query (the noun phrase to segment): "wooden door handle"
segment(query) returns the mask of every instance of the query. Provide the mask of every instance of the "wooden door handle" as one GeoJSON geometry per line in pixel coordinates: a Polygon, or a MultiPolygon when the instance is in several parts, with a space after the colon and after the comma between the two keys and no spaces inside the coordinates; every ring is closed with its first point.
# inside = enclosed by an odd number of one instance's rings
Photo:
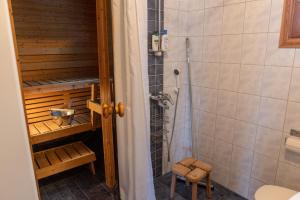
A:
{"type": "Polygon", "coordinates": [[[123,103],[121,102],[119,103],[118,104],[115,108],[116,113],[121,117],[123,117],[125,113],[125,107],[123,103]]]}

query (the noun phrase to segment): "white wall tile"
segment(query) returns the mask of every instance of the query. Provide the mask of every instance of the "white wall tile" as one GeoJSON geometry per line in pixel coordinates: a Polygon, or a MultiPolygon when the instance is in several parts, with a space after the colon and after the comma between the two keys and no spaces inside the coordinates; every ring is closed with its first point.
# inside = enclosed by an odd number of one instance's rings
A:
{"type": "Polygon", "coordinates": [[[242,65],[240,72],[239,85],[239,91],[243,93],[259,95],[261,90],[261,84],[263,76],[263,72],[264,68],[263,66],[249,65],[242,65]]]}
{"type": "Polygon", "coordinates": [[[210,137],[206,135],[199,134],[198,137],[197,145],[198,149],[197,153],[198,157],[199,157],[203,156],[208,158],[211,159],[212,157],[213,152],[214,142],[213,138],[210,137]]]}
{"type": "Polygon", "coordinates": [[[235,125],[234,133],[233,144],[238,146],[240,147],[247,148],[252,150],[254,146],[256,134],[256,126],[252,124],[241,121],[237,121],[235,125]]]}
{"type": "Polygon", "coordinates": [[[212,172],[212,179],[218,183],[221,184],[226,187],[228,186],[229,179],[230,175],[230,171],[229,169],[224,167],[225,166],[219,166],[218,164],[214,163],[213,162],[214,170],[212,172]]]}
{"type": "Polygon", "coordinates": [[[237,91],[238,87],[239,77],[240,64],[222,64],[220,69],[219,76],[219,81],[218,86],[219,84],[219,89],[221,89],[233,91],[237,91]]]}
{"type": "Polygon", "coordinates": [[[165,8],[165,16],[164,20],[165,24],[164,25],[166,29],[167,29],[169,34],[175,36],[177,35],[178,27],[178,10],[171,9],[165,8]]]}
{"type": "Polygon", "coordinates": [[[204,35],[220,35],[222,30],[222,26],[223,8],[221,7],[214,7],[216,8],[205,9],[205,14],[204,31],[204,35]]]}
{"type": "Polygon", "coordinates": [[[242,174],[243,176],[250,177],[251,173],[253,157],[253,151],[248,149],[236,146],[233,146],[233,149],[231,163],[231,168],[230,166],[231,171],[235,171],[236,174],[242,174]]]}
{"type": "Polygon", "coordinates": [[[270,17],[269,32],[280,32],[281,23],[282,15],[283,6],[284,0],[272,0],[271,13],[270,17]]]}
{"type": "Polygon", "coordinates": [[[190,43],[190,60],[193,61],[202,61],[203,49],[203,37],[189,37],[190,43]]]}
{"type": "MultiPolygon", "coordinates": [[[[202,72],[203,68],[202,67],[203,63],[201,62],[196,62],[192,61],[191,63],[190,61],[191,78],[192,84],[195,85],[199,86],[200,83],[198,82],[202,81],[200,76],[202,72]]],[[[184,64],[180,63],[177,63],[177,65],[173,67],[173,68],[170,72],[170,76],[171,76],[173,80],[174,86],[176,85],[176,77],[174,75],[174,69],[178,68],[184,64]]],[[[180,69],[181,71],[181,68],[180,69]]]]}
{"type": "Polygon", "coordinates": [[[273,157],[271,158],[277,159],[279,155],[282,137],[282,132],[273,130],[268,128],[260,127],[258,127],[255,145],[255,149],[254,147],[255,152],[259,153],[266,156],[273,157]]]}
{"type": "Polygon", "coordinates": [[[201,88],[197,86],[192,86],[192,98],[193,108],[198,109],[200,108],[200,94],[201,88]]]}
{"type": "Polygon", "coordinates": [[[164,3],[165,10],[167,8],[175,9],[178,9],[179,4],[179,0],[165,0],[164,3]]]}
{"type": "Polygon", "coordinates": [[[227,169],[230,167],[232,151],[232,144],[227,143],[219,140],[215,140],[214,145],[213,151],[213,155],[212,159],[214,163],[217,163],[217,165],[222,166],[227,169]]]}
{"type": "Polygon", "coordinates": [[[261,181],[268,183],[274,183],[276,175],[277,167],[277,159],[275,159],[268,157],[264,156],[260,154],[255,153],[254,158],[252,170],[252,177],[253,177],[261,181]]]}
{"type": "Polygon", "coordinates": [[[215,89],[204,88],[202,87],[199,92],[200,92],[199,95],[200,104],[199,106],[200,110],[207,111],[207,112],[216,113],[217,103],[217,101],[218,91],[215,89]]]}
{"type": "MultiPolygon", "coordinates": [[[[188,15],[190,14],[186,11],[178,11],[178,18],[177,31],[177,35],[180,36],[185,36],[183,37],[187,36],[188,32],[189,24],[190,23],[188,15]]],[[[202,23],[198,24],[201,25],[201,24],[202,23]]]]}
{"type": "Polygon", "coordinates": [[[204,25],[204,11],[202,10],[198,10],[196,11],[190,11],[189,14],[188,32],[188,35],[191,36],[201,36],[203,35],[204,25]],[[191,19],[193,20],[190,20],[191,19]]]}
{"type": "Polygon", "coordinates": [[[233,92],[226,91],[220,90],[218,96],[218,101],[217,110],[218,114],[229,117],[235,117],[236,113],[237,101],[237,93],[233,92]]]}
{"type": "Polygon", "coordinates": [[[188,11],[189,9],[189,4],[190,6],[189,1],[189,0],[188,1],[186,0],[179,0],[179,9],[184,11],[188,11]]]}
{"type": "Polygon", "coordinates": [[[245,2],[245,0],[224,0],[224,5],[228,5],[232,4],[245,2]]]}
{"type": "Polygon", "coordinates": [[[199,134],[204,135],[211,136],[209,137],[214,137],[215,127],[216,115],[206,112],[200,111],[199,115],[199,119],[198,124],[199,122],[198,130],[199,134]]]}
{"type": "Polygon", "coordinates": [[[189,7],[188,6],[189,10],[199,10],[204,9],[204,0],[190,0],[188,1],[189,7]]]}
{"type": "Polygon", "coordinates": [[[278,130],[282,130],[284,121],[286,106],[286,101],[279,100],[267,98],[262,98],[261,100],[260,109],[259,120],[259,124],[266,127],[278,130]]]}
{"type": "Polygon", "coordinates": [[[269,33],[268,36],[268,43],[266,57],[266,65],[281,66],[292,66],[294,61],[295,49],[289,48],[280,48],[278,47],[279,43],[279,33],[269,33]]]}
{"type": "Polygon", "coordinates": [[[238,119],[254,123],[256,123],[258,118],[259,109],[260,101],[260,97],[258,96],[243,94],[239,94],[238,98],[237,115],[237,119],[238,119]]]}
{"type": "Polygon", "coordinates": [[[222,42],[221,57],[221,61],[224,63],[239,63],[241,62],[242,50],[242,35],[223,35],[222,42]]]}
{"type": "Polygon", "coordinates": [[[269,66],[265,68],[264,72],[264,76],[262,84],[262,96],[283,99],[287,99],[289,90],[289,86],[290,82],[292,69],[291,68],[281,67],[269,67],[269,66]]]}
{"type": "Polygon", "coordinates": [[[292,72],[292,78],[290,88],[289,96],[289,100],[294,101],[300,102],[300,68],[295,68],[292,72]]]}
{"type": "Polygon", "coordinates": [[[265,58],[267,42],[267,34],[265,33],[262,33],[258,34],[244,34],[243,39],[243,49],[242,53],[243,59],[243,64],[254,64],[261,65],[265,63],[265,58]]]}
{"type": "Polygon", "coordinates": [[[223,32],[223,34],[239,34],[243,32],[244,24],[245,2],[240,4],[235,4],[229,5],[224,7],[223,24],[222,28],[223,32]]]}
{"type": "Polygon", "coordinates": [[[300,128],[300,103],[293,102],[289,102],[287,106],[287,110],[285,123],[284,128],[285,132],[290,132],[291,129],[299,130],[300,128]]]}
{"type": "Polygon", "coordinates": [[[220,60],[220,54],[221,40],[221,36],[208,36],[204,37],[204,55],[203,60],[209,62],[219,62],[220,60]]]}
{"type": "Polygon", "coordinates": [[[185,41],[185,37],[176,37],[170,36],[169,39],[169,49],[165,55],[164,57],[165,61],[169,62],[170,61],[174,62],[175,61],[185,61],[186,59],[186,54],[185,41]]]}
{"type": "Polygon", "coordinates": [[[242,174],[236,174],[235,172],[231,171],[231,174],[230,174],[228,187],[233,191],[239,194],[244,197],[246,197],[248,196],[249,182],[249,177],[245,176],[242,174]]]}
{"type": "Polygon", "coordinates": [[[203,64],[201,67],[200,73],[199,75],[200,85],[205,87],[214,88],[216,89],[217,88],[218,78],[219,68],[219,64],[217,63],[203,63],[203,64]]]}
{"type": "Polygon", "coordinates": [[[296,49],[295,56],[294,66],[296,67],[300,67],[300,49],[296,49]]]}
{"type": "Polygon", "coordinates": [[[270,14],[271,0],[261,0],[257,1],[252,1],[246,2],[245,20],[244,31],[246,33],[258,33],[267,32],[268,30],[269,18],[270,14]]]}
{"type": "Polygon", "coordinates": [[[223,6],[223,0],[205,0],[205,8],[217,7],[218,6],[223,6]]]}
{"type": "Polygon", "coordinates": [[[234,135],[235,121],[234,119],[224,117],[220,116],[218,116],[216,121],[215,136],[216,139],[226,141],[224,142],[232,143],[234,135]]]}

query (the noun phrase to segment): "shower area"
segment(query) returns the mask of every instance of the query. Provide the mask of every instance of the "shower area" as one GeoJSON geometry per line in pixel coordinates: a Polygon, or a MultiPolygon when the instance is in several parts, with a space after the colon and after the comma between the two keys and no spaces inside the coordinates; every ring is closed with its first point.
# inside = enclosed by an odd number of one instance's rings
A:
{"type": "Polygon", "coordinates": [[[168,49],[160,56],[156,56],[153,52],[149,51],[148,61],[150,94],[156,97],[160,95],[167,99],[165,105],[161,105],[154,99],[150,100],[151,112],[151,151],[154,176],[158,177],[169,172],[172,164],[188,156],[205,161],[213,165],[212,179],[218,183],[246,198],[252,199],[255,191],[262,185],[273,184],[290,188],[296,190],[300,190],[300,156],[285,149],[285,139],[290,133],[291,129],[300,129],[300,50],[293,48],[278,48],[279,42],[281,19],[284,0],[161,0],[158,6],[158,0],[148,0],[148,43],[151,50],[151,37],[154,32],[160,30],[168,30],[168,49]],[[188,51],[187,38],[190,44],[188,51]]]}

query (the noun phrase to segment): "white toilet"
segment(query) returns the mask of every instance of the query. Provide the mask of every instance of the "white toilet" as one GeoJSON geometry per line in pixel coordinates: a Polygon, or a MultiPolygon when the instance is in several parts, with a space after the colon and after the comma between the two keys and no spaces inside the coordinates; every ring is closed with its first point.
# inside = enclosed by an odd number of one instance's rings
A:
{"type": "Polygon", "coordinates": [[[286,188],[272,185],[266,185],[261,187],[256,191],[255,196],[255,200],[288,200],[292,197],[297,194],[297,192],[286,188]]]}

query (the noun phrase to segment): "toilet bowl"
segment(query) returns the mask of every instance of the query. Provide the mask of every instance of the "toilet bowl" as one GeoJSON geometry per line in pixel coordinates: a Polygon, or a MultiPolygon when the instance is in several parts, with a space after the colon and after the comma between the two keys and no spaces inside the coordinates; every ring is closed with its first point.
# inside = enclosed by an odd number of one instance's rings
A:
{"type": "Polygon", "coordinates": [[[271,185],[266,185],[261,187],[256,191],[255,196],[255,200],[288,200],[292,197],[297,194],[297,192],[289,189],[277,186],[271,185]]]}

